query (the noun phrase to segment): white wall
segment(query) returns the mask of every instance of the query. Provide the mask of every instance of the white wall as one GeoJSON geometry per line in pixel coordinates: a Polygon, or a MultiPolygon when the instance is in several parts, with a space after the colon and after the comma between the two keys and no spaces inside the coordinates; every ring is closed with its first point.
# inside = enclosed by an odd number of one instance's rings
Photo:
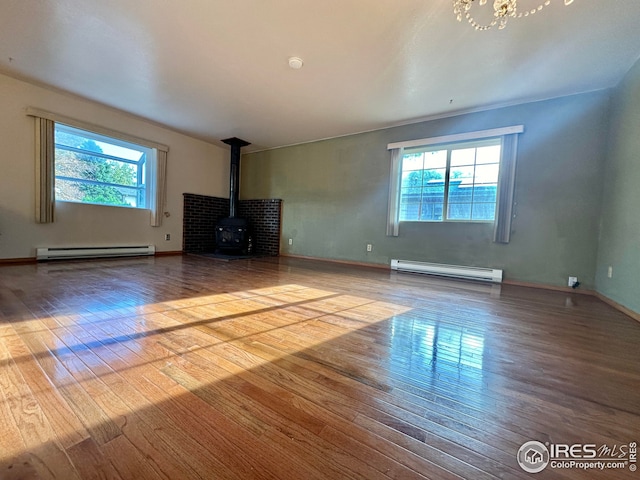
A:
{"type": "Polygon", "coordinates": [[[0,259],[18,259],[35,257],[35,248],[43,246],[102,245],[127,244],[155,244],[158,251],[178,251],[182,249],[183,193],[192,193],[224,197],[228,197],[228,152],[214,145],[176,132],[127,114],[84,99],[0,75],[0,259]],[[150,214],[147,210],[56,202],[56,221],[52,224],[38,224],[35,220],[35,174],[34,119],[26,115],[26,107],[35,107],[157,142],[169,146],[167,173],[167,207],[170,217],[164,218],[162,227],[150,227],[150,214]],[[163,240],[167,232],[172,236],[170,241],[163,240]]]}

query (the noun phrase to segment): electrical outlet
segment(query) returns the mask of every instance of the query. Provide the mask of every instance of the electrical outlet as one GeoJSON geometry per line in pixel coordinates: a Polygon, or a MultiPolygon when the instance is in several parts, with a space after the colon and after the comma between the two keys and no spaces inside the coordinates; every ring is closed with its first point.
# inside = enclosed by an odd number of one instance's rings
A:
{"type": "Polygon", "coordinates": [[[170,234],[168,233],[166,234],[165,235],[165,241],[170,241],[170,234]]]}
{"type": "Polygon", "coordinates": [[[573,287],[578,281],[577,277],[571,277],[571,275],[568,279],[568,285],[569,287],[573,287]]]}
{"type": "Polygon", "coordinates": [[[612,278],[613,272],[613,267],[611,266],[608,267],[607,276],[608,278],[612,278]]]}
{"type": "Polygon", "coordinates": [[[288,244],[291,245],[292,245],[293,241],[293,239],[291,238],[288,239],[288,244]]]}
{"type": "Polygon", "coordinates": [[[372,244],[367,244],[366,249],[367,252],[371,252],[373,248],[372,244]]]}

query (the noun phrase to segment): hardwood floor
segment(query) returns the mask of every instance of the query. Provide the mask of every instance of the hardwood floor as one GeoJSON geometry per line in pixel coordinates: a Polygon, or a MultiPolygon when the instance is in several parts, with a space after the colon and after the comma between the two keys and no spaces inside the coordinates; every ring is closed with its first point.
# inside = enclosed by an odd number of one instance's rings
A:
{"type": "MultiPolygon", "coordinates": [[[[593,297],[512,286],[490,286],[297,259],[272,259],[226,262],[192,256],[0,266],[0,479],[452,479],[531,478],[517,463],[517,450],[527,441],[605,445],[628,457],[627,445],[640,439],[640,324],[593,297]]],[[[627,464],[620,470],[545,469],[534,478],[640,478],[627,464]]]]}

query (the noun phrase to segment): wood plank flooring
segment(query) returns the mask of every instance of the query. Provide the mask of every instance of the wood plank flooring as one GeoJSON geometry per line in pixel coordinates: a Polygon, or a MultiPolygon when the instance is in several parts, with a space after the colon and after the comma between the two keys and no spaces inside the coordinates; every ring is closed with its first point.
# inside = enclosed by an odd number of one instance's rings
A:
{"type": "MultiPolygon", "coordinates": [[[[512,286],[491,286],[298,259],[269,259],[225,262],[193,256],[36,264],[0,267],[0,479],[457,479],[524,479],[533,476],[519,467],[515,454],[523,443],[533,440],[550,444],[590,444],[622,447],[640,440],[640,324],[593,297],[512,286]]],[[[620,470],[544,469],[535,479],[640,478],[627,464],[620,470]]]]}

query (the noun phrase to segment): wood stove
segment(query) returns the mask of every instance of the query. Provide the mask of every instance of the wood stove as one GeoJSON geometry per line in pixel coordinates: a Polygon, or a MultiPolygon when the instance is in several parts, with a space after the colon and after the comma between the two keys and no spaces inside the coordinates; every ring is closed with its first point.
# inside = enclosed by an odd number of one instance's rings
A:
{"type": "Polygon", "coordinates": [[[218,221],[215,228],[216,244],[216,250],[218,253],[235,255],[248,255],[252,254],[253,247],[251,226],[248,220],[236,216],[239,200],[239,186],[240,168],[241,148],[250,144],[250,143],[235,137],[222,140],[222,142],[231,146],[230,166],[230,189],[229,193],[230,201],[229,216],[218,221]]]}

